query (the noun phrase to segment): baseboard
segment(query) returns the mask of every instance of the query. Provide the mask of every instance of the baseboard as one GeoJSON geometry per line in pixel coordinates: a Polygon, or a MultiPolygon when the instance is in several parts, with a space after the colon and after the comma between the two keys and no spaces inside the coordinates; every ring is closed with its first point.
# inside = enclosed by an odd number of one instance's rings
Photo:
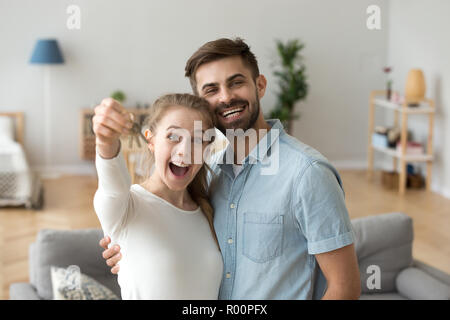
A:
{"type": "Polygon", "coordinates": [[[43,166],[32,166],[31,170],[38,172],[42,178],[51,179],[57,178],[61,176],[68,175],[76,175],[91,176],[95,176],[96,172],[94,164],[87,164],[85,165],[65,165],[43,166]]]}
{"type": "Polygon", "coordinates": [[[440,194],[445,197],[450,199],[450,189],[446,188],[441,188],[443,189],[437,188],[435,189],[437,190],[432,190],[440,194]]]}

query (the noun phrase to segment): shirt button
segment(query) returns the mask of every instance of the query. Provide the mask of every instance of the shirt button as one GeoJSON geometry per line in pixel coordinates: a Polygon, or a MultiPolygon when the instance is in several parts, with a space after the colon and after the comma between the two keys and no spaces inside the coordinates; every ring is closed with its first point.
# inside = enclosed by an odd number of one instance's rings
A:
{"type": "Polygon", "coordinates": [[[230,208],[233,208],[231,209],[235,208],[235,204],[231,203],[233,204],[230,204],[230,208]]]}
{"type": "Polygon", "coordinates": [[[231,278],[231,273],[229,272],[226,273],[226,277],[227,279],[231,278]]]}
{"type": "Polygon", "coordinates": [[[231,238],[229,238],[228,241],[229,244],[232,244],[233,243],[233,239],[231,238]]]}

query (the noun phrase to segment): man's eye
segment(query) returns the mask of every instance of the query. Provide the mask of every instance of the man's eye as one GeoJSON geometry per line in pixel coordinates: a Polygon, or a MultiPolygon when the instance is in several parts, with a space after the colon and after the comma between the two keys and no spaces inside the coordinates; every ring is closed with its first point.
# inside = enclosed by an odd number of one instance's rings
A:
{"type": "Polygon", "coordinates": [[[208,90],[204,93],[207,94],[211,94],[217,91],[215,89],[211,89],[209,90],[208,90]]]}
{"type": "Polygon", "coordinates": [[[238,85],[240,85],[244,82],[242,81],[234,81],[234,83],[233,81],[231,85],[233,86],[238,85]]]}
{"type": "Polygon", "coordinates": [[[168,137],[169,140],[173,142],[177,142],[181,139],[180,138],[178,135],[174,134],[170,134],[168,137]]]}

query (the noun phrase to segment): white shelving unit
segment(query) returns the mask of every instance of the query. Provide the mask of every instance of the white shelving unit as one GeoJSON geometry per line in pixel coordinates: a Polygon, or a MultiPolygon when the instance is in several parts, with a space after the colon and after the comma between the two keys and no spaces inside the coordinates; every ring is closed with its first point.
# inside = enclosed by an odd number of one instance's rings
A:
{"type": "Polygon", "coordinates": [[[369,105],[369,121],[368,154],[368,176],[371,180],[374,170],[374,150],[383,153],[392,157],[394,170],[397,170],[397,161],[400,161],[400,171],[399,192],[402,196],[405,193],[407,172],[406,171],[407,164],[411,162],[426,162],[427,167],[426,180],[426,188],[429,192],[431,188],[432,164],[433,160],[433,146],[432,141],[433,137],[434,115],[435,112],[434,101],[430,99],[425,99],[416,107],[410,107],[405,103],[401,105],[397,104],[386,99],[386,91],[372,91],[370,96],[369,105]],[[400,150],[375,146],[372,143],[372,136],[374,132],[375,124],[375,107],[382,107],[394,111],[394,122],[395,126],[399,126],[399,117],[401,117],[401,139],[400,137],[401,146],[400,150]],[[429,125],[428,139],[426,149],[426,153],[422,154],[406,154],[407,138],[407,119],[410,114],[419,114],[428,115],[429,125]]]}

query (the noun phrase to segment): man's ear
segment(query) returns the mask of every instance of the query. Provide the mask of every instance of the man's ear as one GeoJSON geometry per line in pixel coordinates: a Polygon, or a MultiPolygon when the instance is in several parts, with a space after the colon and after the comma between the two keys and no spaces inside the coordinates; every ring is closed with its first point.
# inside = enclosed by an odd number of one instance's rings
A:
{"type": "Polygon", "coordinates": [[[258,91],[258,95],[260,99],[264,96],[266,89],[267,84],[267,80],[264,75],[260,74],[256,79],[256,86],[258,91]]]}
{"type": "Polygon", "coordinates": [[[153,136],[152,132],[148,129],[147,128],[144,132],[144,136],[145,136],[148,143],[148,147],[152,153],[154,151],[153,136]]]}

